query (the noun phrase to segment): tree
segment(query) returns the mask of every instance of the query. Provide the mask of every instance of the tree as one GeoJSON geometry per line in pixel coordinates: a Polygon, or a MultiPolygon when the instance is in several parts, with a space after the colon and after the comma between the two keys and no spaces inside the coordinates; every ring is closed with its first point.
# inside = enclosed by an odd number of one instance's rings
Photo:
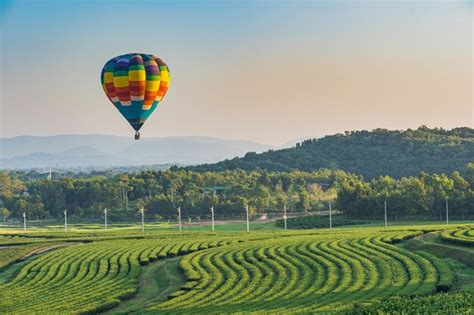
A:
{"type": "Polygon", "coordinates": [[[370,185],[359,178],[350,178],[343,180],[339,187],[337,205],[338,208],[344,212],[347,216],[352,217],[368,217],[370,212],[370,196],[372,192],[370,185]]]}
{"type": "Polygon", "coordinates": [[[156,195],[154,196],[150,199],[148,199],[146,204],[145,205],[147,212],[151,215],[157,216],[157,215],[170,217],[174,215],[175,213],[175,209],[171,197],[162,193],[163,194],[156,195]]]}
{"type": "Polygon", "coordinates": [[[466,169],[467,169],[466,174],[466,179],[470,184],[471,189],[473,189],[474,191],[474,162],[472,163],[468,163],[466,169]]]}
{"type": "Polygon", "coordinates": [[[39,217],[44,217],[45,213],[44,209],[44,205],[42,201],[41,196],[34,194],[36,195],[30,195],[28,199],[27,200],[27,206],[29,215],[35,217],[39,220],[39,217]]]}
{"type": "Polygon", "coordinates": [[[15,215],[17,218],[21,218],[22,214],[27,211],[27,206],[28,204],[26,200],[22,198],[18,198],[15,203],[15,215]]]}
{"type": "Polygon", "coordinates": [[[409,178],[402,178],[400,182],[401,200],[401,209],[398,214],[399,215],[407,214],[420,215],[425,215],[429,214],[428,199],[428,192],[424,181],[416,177],[411,177],[409,178]]]}
{"type": "Polygon", "coordinates": [[[5,223],[7,218],[8,218],[10,214],[10,210],[9,212],[8,208],[4,207],[0,209],[2,210],[1,211],[3,218],[4,223],[5,223]]]}
{"type": "Polygon", "coordinates": [[[432,191],[430,195],[429,202],[433,214],[438,213],[441,220],[445,214],[445,202],[446,198],[450,196],[454,188],[454,182],[444,174],[439,175],[434,174],[428,178],[428,183],[432,191]]]}
{"type": "Polygon", "coordinates": [[[26,188],[23,182],[15,176],[10,173],[6,171],[0,171],[0,198],[10,198],[16,195],[26,191],[26,188]]]}
{"type": "Polygon", "coordinates": [[[305,212],[309,211],[311,209],[310,207],[310,203],[307,191],[304,188],[300,190],[298,194],[299,199],[296,205],[297,208],[302,210],[305,212]]]}

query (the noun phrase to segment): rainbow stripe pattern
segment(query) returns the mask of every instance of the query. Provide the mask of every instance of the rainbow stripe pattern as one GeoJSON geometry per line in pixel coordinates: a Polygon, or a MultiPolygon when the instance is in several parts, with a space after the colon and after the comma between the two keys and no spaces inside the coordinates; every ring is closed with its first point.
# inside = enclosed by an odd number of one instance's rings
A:
{"type": "Polygon", "coordinates": [[[159,58],[151,54],[131,53],[124,55],[118,56],[108,61],[102,69],[101,77],[101,81],[105,94],[135,130],[138,131],[156,108],[167,92],[170,82],[170,73],[166,64],[159,58]]]}

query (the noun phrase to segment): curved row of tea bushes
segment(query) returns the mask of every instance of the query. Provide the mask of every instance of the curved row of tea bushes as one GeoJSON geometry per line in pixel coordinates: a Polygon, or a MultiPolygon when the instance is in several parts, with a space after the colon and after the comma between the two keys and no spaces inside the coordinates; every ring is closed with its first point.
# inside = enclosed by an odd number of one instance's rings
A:
{"type": "Polygon", "coordinates": [[[474,246],[474,228],[472,227],[463,227],[465,228],[461,228],[450,230],[445,231],[440,234],[440,238],[445,241],[447,241],[456,244],[470,246],[474,246]]]}
{"type": "Polygon", "coordinates": [[[120,240],[102,241],[71,246],[47,253],[28,263],[21,269],[14,279],[0,286],[0,308],[2,313],[14,313],[20,311],[24,313],[92,313],[107,310],[119,304],[121,300],[129,298],[135,294],[138,288],[141,266],[160,258],[171,257],[236,242],[234,239],[223,240],[195,239],[128,239],[120,240]]]}
{"type": "Polygon", "coordinates": [[[217,313],[250,312],[308,313],[321,311],[326,312],[349,309],[354,303],[368,301],[373,302],[394,295],[425,295],[449,288],[453,280],[452,271],[436,256],[414,253],[392,245],[402,239],[418,235],[417,231],[369,232],[356,232],[349,230],[335,233],[308,234],[304,235],[298,234],[258,241],[251,241],[193,253],[186,256],[181,260],[181,267],[184,271],[188,281],[180,290],[171,295],[169,300],[153,306],[150,312],[179,313],[217,313]]]}

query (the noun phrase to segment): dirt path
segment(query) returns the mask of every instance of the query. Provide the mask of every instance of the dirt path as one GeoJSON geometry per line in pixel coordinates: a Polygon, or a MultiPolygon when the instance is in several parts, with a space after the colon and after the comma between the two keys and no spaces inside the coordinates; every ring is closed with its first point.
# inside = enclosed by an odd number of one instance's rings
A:
{"type": "Polygon", "coordinates": [[[35,255],[42,254],[55,249],[65,247],[73,245],[70,243],[61,243],[59,244],[58,244],[42,247],[34,250],[28,253],[19,259],[20,261],[23,260],[27,259],[35,255]]]}
{"type": "Polygon", "coordinates": [[[147,266],[143,268],[140,280],[138,293],[132,298],[119,304],[120,305],[106,313],[109,314],[128,314],[134,312],[139,312],[147,307],[147,305],[154,304],[167,300],[168,295],[177,290],[186,282],[184,276],[179,269],[179,262],[182,257],[176,257],[174,258],[168,258],[157,262],[151,263],[147,266]]]}

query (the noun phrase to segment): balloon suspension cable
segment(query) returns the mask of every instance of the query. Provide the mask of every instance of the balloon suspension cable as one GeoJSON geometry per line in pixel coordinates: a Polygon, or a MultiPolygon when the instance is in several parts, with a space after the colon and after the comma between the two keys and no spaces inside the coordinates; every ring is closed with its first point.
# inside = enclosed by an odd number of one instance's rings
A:
{"type": "Polygon", "coordinates": [[[140,140],[140,132],[138,131],[136,131],[135,136],[135,140],[140,140]]]}

